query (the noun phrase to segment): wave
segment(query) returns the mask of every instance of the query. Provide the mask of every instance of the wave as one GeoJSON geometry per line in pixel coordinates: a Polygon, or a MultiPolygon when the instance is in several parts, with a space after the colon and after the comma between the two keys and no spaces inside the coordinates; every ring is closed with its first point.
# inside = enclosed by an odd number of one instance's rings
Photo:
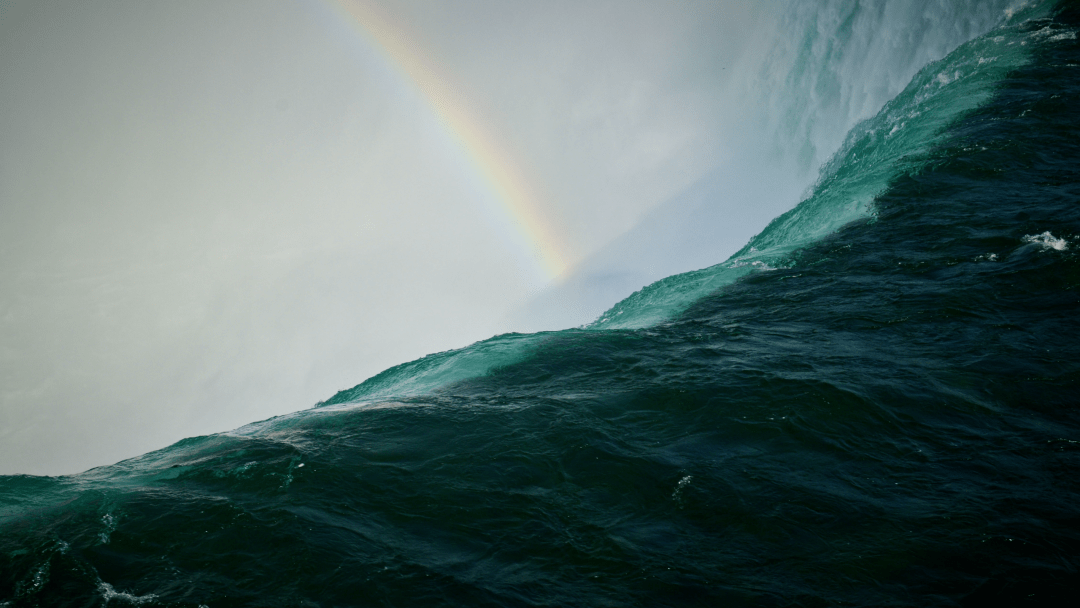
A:
{"type": "Polygon", "coordinates": [[[0,476],[0,606],[141,604],[151,606],[324,605],[901,605],[1062,604],[1075,597],[1080,537],[1076,400],[1080,347],[1075,342],[1080,265],[1078,80],[1080,13],[1066,4],[1030,6],[926,68],[874,117],[854,127],[807,197],[723,264],[668,278],[624,300],[589,327],[527,335],[511,334],[395,367],[311,409],[177,444],[121,463],[66,477],[0,476]]]}
{"type": "MultiPolygon", "coordinates": [[[[820,176],[806,198],[793,209],[773,220],[766,228],[725,262],[700,270],[670,276],[647,286],[614,305],[581,330],[636,329],[660,323],[675,317],[694,302],[752,272],[760,272],[793,265],[798,249],[828,236],[851,222],[873,217],[873,200],[896,176],[918,171],[930,158],[927,153],[939,142],[945,127],[989,98],[1004,76],[1030,59],[1029,38],[1038,35],[1024,30],[1022,24],[1046,15],[1050,9],[1048,3],[1028,3],[996,12],[1002,21],[993,31],[965,43],[944,58],[922,67],[903,90],[875,115],[852,128],[840,148],[820,170],[820,176]]],[[[531,334],[503,334],[464,348],[431,355],[387,370],[357,386],[340,392],[317,406],[410,397],[520,361],[552,337],[554,331],[531,334]]],[[[816,53],[818,69],[778,70],[774,65],[783,59],[796,64],[791,48],[774,54],[766,65],[766,73],[791,73],[798,86],[783,87],[777,97],[786,97],[791,88],[800,89],[811,73],[815,82],[830,70],[822,66],[835,51],[831,47],[816,53]]],[[[820,19],[806,19],[810,26],[797,48],[813,47],[820,36],[820,19]]],[[[848,20],[832,27],[851,27],[852,13],[829,4],[824,14],[847,14],[848,20]]],[[[803,95],[789,112],[801,116],[812,102],[803,95]]],[[[814,138],[809,121],[803,120],[797,134],[806,139],[814,138]]],[[[973,2],[968,9],[984,14],[995,14],[992,8],[973,2]]],[[[868,25],[881,26],[881,19],[893,17],[885,11],[868,25]]]]}

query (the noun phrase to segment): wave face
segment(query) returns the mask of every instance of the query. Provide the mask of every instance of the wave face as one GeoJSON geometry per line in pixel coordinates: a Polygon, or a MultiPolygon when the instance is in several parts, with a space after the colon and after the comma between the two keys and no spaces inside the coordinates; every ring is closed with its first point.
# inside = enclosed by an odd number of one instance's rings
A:
{"type": "Polygon", "coordinates": [[[1056,604],[1075,595],[1080,556],[1080,342],[1080,257],[1080,11],[1071,5],[1031,7],[923,69],[878,115],[853,129],[804,203],[779,218],[727,263],[656,283],[615,306],[591,327],[532,335],[508,335],[396,367],[309,410],[257,423],[227,434],[192,438],[138,458],[68,477],[0,476],[0,606],[127,605],[163,606],[430,605],[480,606],[911,605],[1056,604]]]}

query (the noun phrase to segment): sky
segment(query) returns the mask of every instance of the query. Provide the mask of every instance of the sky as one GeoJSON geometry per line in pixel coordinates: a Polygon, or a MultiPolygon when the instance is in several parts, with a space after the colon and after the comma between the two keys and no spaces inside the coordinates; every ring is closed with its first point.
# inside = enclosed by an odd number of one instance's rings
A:
{"type": "Polygon", "coordinates": [[[224,431],[252,421],[308,407],[395,364],[525,326],[510,313],[631,227],[656,203],[686,189],[726,153],[716,113],[728,82],[723,74],[744,48],[753,10],[730,2],[397,2],[357,3],[314,0],[211,2],[96,2],[0,2],[0,474],[69,474],[169,445],[186,436],[224,431]]]}
{"type": "Polygon", "coordinates": [[[779,214],[795,206],[854,124],[873,115],[905,86],[917,70],[998,21],[1011,0],[788,0],[591,0],[528,2],[493,0],[259,0],[156,2],[141,0],[0,0],[0,474],[68,474],[132,457],[180,440],[307,408],[391,366],[510,331],[558,329],[587,323],[622,298],[658,278],[722,262],[779,214]]]}

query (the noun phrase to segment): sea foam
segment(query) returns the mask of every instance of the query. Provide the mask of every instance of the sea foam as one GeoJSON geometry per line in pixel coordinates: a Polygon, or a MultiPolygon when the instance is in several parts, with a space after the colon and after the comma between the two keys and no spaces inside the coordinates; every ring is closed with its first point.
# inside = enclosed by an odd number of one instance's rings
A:
{"type": "Polygon", "coordinates": [[[1025,243],[1035,243],[1041,245],[1044,250],[1049,249],[1053,249],[1059,251],[1065,251],[1068,247],[1068,242],[1063,238],[1054,237],[1048,230],[1042,233],[1035,235],[1026,235],[1021,239],[1025,243]]]}

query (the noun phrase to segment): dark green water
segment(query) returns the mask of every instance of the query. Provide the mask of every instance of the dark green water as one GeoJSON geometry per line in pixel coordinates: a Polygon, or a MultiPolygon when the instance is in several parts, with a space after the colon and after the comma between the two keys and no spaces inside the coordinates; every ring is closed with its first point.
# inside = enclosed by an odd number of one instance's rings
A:
{"type": "Polygon", "coordinates": [[[1007,24],[924,70],[879,116],[855,129],[811,197],[723,265],[663,281],[622,302],[590,328],[526,336],[511,335],[398,367],[309,410],[216,436],[192,438],[137,459],[64,478],[0,477],[0,606],[592,606],[1061,605],[1080,592],[1080,127],[1080,10],[1065,4],[1052,17],[1007,24]]]}

